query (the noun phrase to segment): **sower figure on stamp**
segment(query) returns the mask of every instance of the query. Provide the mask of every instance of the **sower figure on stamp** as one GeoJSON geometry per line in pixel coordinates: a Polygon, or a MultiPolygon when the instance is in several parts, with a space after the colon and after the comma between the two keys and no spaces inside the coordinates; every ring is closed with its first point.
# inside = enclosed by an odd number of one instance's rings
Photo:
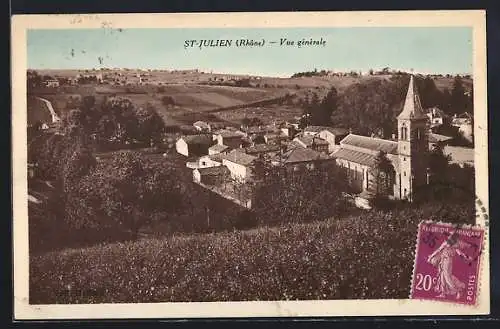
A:
{"type": "Polygon", "coordinates": [[[434,290],[440,294],[436,297],[444,298],[447,295],[456,295],[456,298],[459,299],[463,290],[464,290],[466,286],[464,282],[460,281],[453,273],[453,261],[455,256],[458,255],[469,261],[473,260],[468,256],[462,250],[471,246],[469,243],[458,239],[458,235],[456,232],[452,232],[446,240],[428,257],[427,261],[438,269],[437,278],[437,284],[434,290]]]}

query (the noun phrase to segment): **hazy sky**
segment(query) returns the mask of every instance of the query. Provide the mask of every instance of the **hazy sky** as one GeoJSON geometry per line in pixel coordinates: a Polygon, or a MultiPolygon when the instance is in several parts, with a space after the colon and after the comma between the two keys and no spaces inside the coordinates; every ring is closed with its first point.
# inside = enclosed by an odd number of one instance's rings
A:
{"type": "Polygon", "coordinates": [[[197,29],[104,29],[28,30],[28,67],[34,69],[60,69],[112,67],[173,69],[200,69],[206,71],[274,76],[286,76],[305,70],[322,69],[367,71],[371,68],[378,69],[388,67],[425,73],[472,73],[472,29],[467,27],[399,27],[371,28],[323,28],[197,29]],[[263,47],[236,47],[234,40],[232,47],[202,48],[184,48],[184,40],[217,39],[237,39],[267,40],[263,47]],[[326,45],[313,47],[279,46],[280,37],[290,40],[312,39],[326,39],[326,45]],[[278,41],[272,46],[269,41],[278,41]],[[99,64],[99,56],[103,62],[99,64]]]}

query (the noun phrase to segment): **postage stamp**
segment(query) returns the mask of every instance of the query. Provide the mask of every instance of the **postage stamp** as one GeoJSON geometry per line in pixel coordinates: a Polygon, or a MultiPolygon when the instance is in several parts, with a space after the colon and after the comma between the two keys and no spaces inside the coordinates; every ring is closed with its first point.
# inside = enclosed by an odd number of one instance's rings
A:
{"type": "Polygon", "coordinates": [[[460,227],[444,223],[422,222],[419,226],[410,298],[449,302],[475,306],[479,292],[479,281],[480,263],[483,245],[484,229],[477,227],[460,227]]]}

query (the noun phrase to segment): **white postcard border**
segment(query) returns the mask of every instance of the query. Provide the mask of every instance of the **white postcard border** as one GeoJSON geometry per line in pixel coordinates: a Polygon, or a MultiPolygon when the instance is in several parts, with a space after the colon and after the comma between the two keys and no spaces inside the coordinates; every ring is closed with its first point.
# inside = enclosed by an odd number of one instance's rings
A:
{"type": "MultiPolygon", "coordinates": [[[[471,315],[488,314],[490,309],[489,280],[489,258],[485,257],[480,276],[481,294],[476,307],[407,299],[397,300],[353,300],[307,301],[243,302],[112,304],[78,305],[28,305],[29,288],[27,178],[26,89],[27,47],[26,30],[33,29],[130,28],[190,28],[295,27],[311,28],[318,27],[352,27],[441,26],[469,26],[473,28],[473,53],[475,148],[476,194],[488,210],[488,179],[486,59],[486,27],[484,10],[458,10],[453,11],[328,12],[208,13],[172,14],[104,14],[72,15],[20,15],[12,17],[12,73],[13,189],[14,303],[14,319],[85,319],[108,318],[208,318],[216,317],[351,316],[456,315],[471,315]]],[[[489,257],[489,237],[487,233],[484,252],[489,257]]],[[[478,225],[483,226],[487,224],[483,217],[478,217],[478,225]]]]}

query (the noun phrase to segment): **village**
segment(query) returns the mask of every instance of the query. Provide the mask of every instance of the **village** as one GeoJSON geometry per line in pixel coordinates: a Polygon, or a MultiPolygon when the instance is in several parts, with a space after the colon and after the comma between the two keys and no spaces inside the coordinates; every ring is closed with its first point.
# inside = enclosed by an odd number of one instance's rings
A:
{"type": "MultiPolygon", "coordinates": [[[[263,160],[272,165],[296,171],[303,167],[313,171],[317,162],[332,162],[346,170],[356,193],[354,199],[356,206],[370,209],[369,201],[373,194],[370,189],[373,178],[373,167],[380,152],[387,155],[393,167],[393,173],[390,182],[391,190],[388,197],[395,199],[411,200],[415,186],[429,184],[429,171],[425,161],[429,152],[436,146],[445,147],[452,138],[433,132],[433,128],[439,127],[445,119],[445,114],[437,108],[423,109],[412,76],[409,85],[403,109],[398,118],[398,135],[393,134],[391,141],[371,136],[354,135],[349,129],[324,126],[312,126],[300,127],[299,121],[276,123],[256,126],[242,125],[240,129],[229,127],[211,126],[208,122],[198,121],[193,124],[197,134],[181,136],[175,143],[176,151],[184,156],[196,160],[186,162],[186,167],[193,169],[193,181],[222,196],[251,209],[251,196],[246,193],[239,193],[245,184],[251,182],[254,165],[257,159],[263,160]]],[[[452,123],[470,135],[471,116],[452,117],[452,123]]]]}

